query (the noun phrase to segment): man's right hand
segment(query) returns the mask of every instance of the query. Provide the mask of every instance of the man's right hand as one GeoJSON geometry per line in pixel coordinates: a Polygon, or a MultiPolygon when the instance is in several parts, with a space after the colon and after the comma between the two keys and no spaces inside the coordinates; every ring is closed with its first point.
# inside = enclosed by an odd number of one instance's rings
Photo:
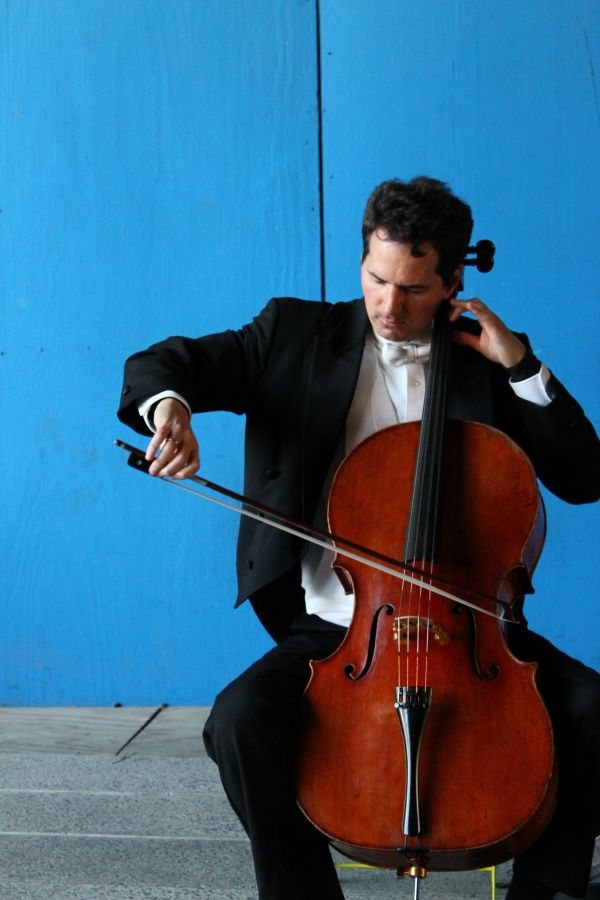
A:
{"type": "Polygon", "coordinates": [[[186,407],[175,398],[167,397],[159,401],[154,409],[153,419],[156,431],[146,451],[145,458],[153,461],[149,470],[150,474],[162,477],[167,476],[182,480],[195,474],[200,467],[199,446],[191,427],[190,418],[186,407]]]}

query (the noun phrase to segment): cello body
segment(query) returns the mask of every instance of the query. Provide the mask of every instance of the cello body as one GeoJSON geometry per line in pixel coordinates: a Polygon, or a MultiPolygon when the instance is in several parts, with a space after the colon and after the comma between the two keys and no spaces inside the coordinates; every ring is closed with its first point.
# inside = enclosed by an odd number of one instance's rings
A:
{"type": "MultiPolygon", "coordinates": [[[[412,565],[427,573],[422,586],[406,584],[363,563],[336,558],[334,564],[356,597],[354,616],[345,639],[332,657],[313,663],[298,761],[297,801],[306,815],[342,853],[360,862],[405,872],[416,865],[433,870],[470,869],[503,861],[523,851],[541,833],[554,809],[556,790],[556,772],[551,725],[536,685],[536,665],[516,660],[506,645],[506,610],[531,587],[529,578],[538,560],[545,533],[545,514],[532,466],[523,452],[507,436],[485,425],[450,421],[446,427],[436,527],[439,538],[434,556],[407,557],[412,565]],[[437,584],[477,606],[476,610],[430,591],[437,584]],[[420,711],[407,713],[401,701],[409,695],[425,698],[420,711]]],[[[421,425],[417,422],[390,427],[370,436],[343,461],[335,477],[329,500],[330,530],[396,559],[407,559],[405,543],[413,509],[413,485],[421,425]]]]}

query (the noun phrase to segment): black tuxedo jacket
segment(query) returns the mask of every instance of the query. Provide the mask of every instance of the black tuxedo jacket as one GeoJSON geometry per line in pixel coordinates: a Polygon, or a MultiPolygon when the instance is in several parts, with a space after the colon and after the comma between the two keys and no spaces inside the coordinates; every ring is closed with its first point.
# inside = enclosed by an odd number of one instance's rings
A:
{"type": "MultiPolygon", "coordinates": [[[[119,418],[138,432],[150,433],[137,411],[139,403],[167,388],[185,396],[194,412],[226,410],[246,416],[245,467],[245,495],[308,522],[312,520],[326,475],[343,431],[361,363],[368,320],[363,300],[332,304],[277,297],[248,325],[238,329],[195,339],[173,337],[131,357],[126,364],[119,418]]],[[[597,435],[575,400],[553,376],[549,388],[554,401],[544,408],[515,397],[505,370],[469,348],[453,345],[448,416],[493,425],[508,434],[527,453],[541,481],[556,495],[571,503],[591,502],[600,496],[600,453],[597,435]]],[[[285,634],[292,617],[304,607],[298,567],[306,543],[267,526],[242,518],[237,550],[238,604],[249,597],[263,624],[276,640],[285,634]]],[[[478,327],[466,319],[461,327],[478,327]]]]}

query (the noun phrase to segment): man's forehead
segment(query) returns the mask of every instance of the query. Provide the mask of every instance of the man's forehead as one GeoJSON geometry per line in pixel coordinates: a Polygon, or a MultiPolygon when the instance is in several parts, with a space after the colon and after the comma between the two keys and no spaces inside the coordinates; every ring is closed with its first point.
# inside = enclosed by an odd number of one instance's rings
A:
{"type": "Polygon", "coordinates": [[[430,243],[424,243],[417,248],[418,252],[415,256],[412,245],[406,242],[395,241],[374,233],[371,237],[368,254],[362,259],[366,270],[380,278],[383,272],[402,271],[402,282],[408,283],[430,282],[432,275],[437,274],[439,258],[437,250],[430,243]],[[409,276],[407,282],[404,276],[409,276]]]}
{"type": "Polygon", "coordinates": [[[418,244],[413,248],[413,244],[409,241],[400,241],[392,239],[385,229],[376,229],[371,235],[369,241],[369,251],[373,250],[373,242],[375,238],[375,247],[379,244],[396,245],[407,249],[414,258],[423,258],[433,253],[437,259],[438,252],[430,241],[424,241],[418,244]],[[418,253],[412,252],[414,248],[418,253]]]}

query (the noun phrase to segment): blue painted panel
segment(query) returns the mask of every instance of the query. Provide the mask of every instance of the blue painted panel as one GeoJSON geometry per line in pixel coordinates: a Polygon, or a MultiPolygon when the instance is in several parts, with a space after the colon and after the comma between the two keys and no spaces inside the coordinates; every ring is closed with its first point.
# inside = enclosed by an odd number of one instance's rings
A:
{"type": "MultiPolygon", "coordinates": [[[[248,607],[233,614],[235,518],[132,472],[111,442],[118,436],[132,439],[115,419],[124,357],[169,333],[199,334],[243,324],[275,293],[320,294],[314,4],[298,0],[282,4],[251,0],[127,0],[40,0],[3,6],[0,44],[4,123],[0,154],[2,178],[3,315],[0,324],[2,506],[0,585],[3,628],[0,643],[0,702],[9,704],[210,703],[218,689],[269,643],[248,607]]],[[[241,486],[241,420],[213,414],[198,423],[206,477],[241,486]]]]}
{"type": "MultiPolygon", "coordinates": [[[[125,431],[114,419],[123,357],[167,333],[203,333],[243,323],[273,294],[320,295],[314,0],[225,0],[128,0],[38,0],[3,7],[0,34],[0,77],[5,125],[0,146],[3,315],[0,319],[0,454],[4,474],[0,486],[0,600],[4,625],[0,645],[0,702],[13,704],[210,703],[218,688],[269,644],[248,607],[232,613],[234,518],[132,473],[110,443],[125,431]]],[[[469,278],[469,289],[480,293],[514,325],[533,334],[535,347],[599,420],[594,387],[597,305],[598,158],[600,13],[597,4],[580,0],[501,4],[430,0],[426,9],[395,0],[365,2],[321,0],[328,295],[331,299],[358,295],[359,221],[368,190],[385,177],[429,172],[450,181],[475,207],[479,236],[490,235],[498,245],[498,264],[492,276],[469,278]]],[[[596,511],[568,508],[550,500],[550,536],[537,579],[539,599],[529,603],[532,623],[573,653],[598,664],[594,603],[597,563],[589,561],[596,511]],[[577,609],[568,621],[563,614],[565,599],[577,609]],[[576,572],[577,598],[569,586],[576,572]]],[[[236,486],[241,484],[241,421],[214,413],[197,422],[206,476],[236,486]]]]}
{"type": "MultiPolygon", "coordinates": [[[[380,0],[376,4],[347,0],[342,18],[336,0],[321,0],[324,127],[327,299],[359,296],[360,218],[370,188],[386,178],[429,174],[449,182],[473,206],[476,222],[475,238],[490,237],[497,243],[497,266],[490,276],[468,276],[467,292],[481,295],[513,328],[529,332],[536,351],[580,400],[597,426],[600,420],[597,390],[600,212],[597,201],[600,191],[600,101],[596,74],[600,69],[600,6],[590,0],[543,0],[467,3],[462,0],[431,0],[426,4],[380,0]]],[[[549,539],[536,576],[537,596],[527,604],[531,624],[569,652],[599,667],[600,645],[596,604],[599,563],[595,548],[598,525],[598,507],[569,507],[549,498],[549,539]]]]}

